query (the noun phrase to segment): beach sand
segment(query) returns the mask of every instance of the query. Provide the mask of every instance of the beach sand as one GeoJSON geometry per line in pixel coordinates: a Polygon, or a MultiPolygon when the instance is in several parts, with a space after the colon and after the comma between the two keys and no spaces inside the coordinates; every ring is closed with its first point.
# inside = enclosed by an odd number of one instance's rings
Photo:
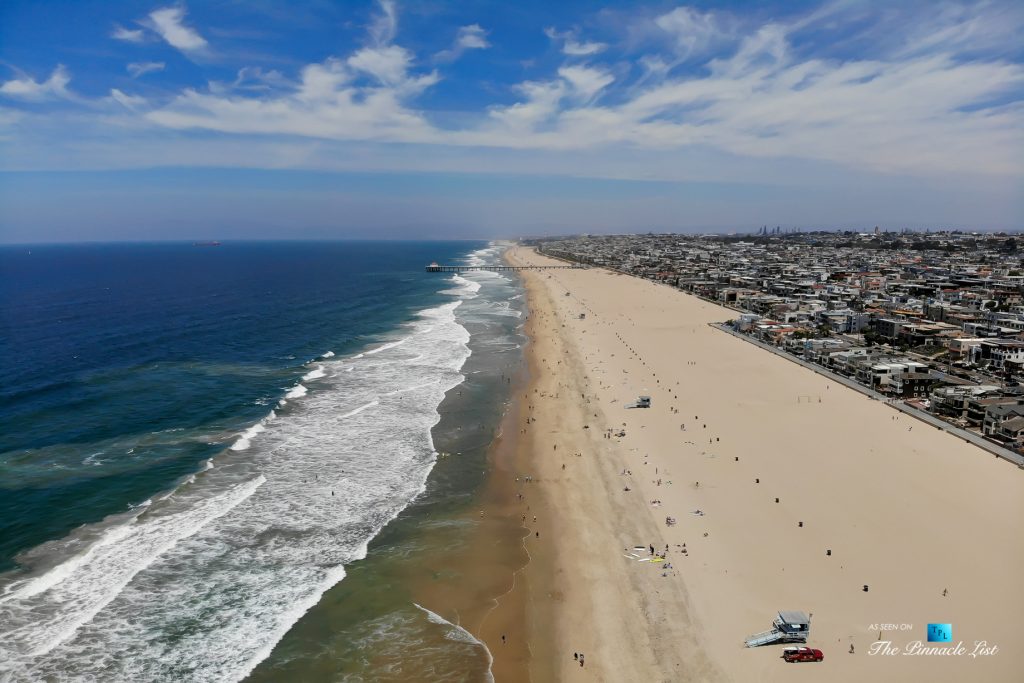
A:
{"type": "MultiPolygon", "coordinates": [[[[527,271],[530,383],[517,395],[519,427],[512,476],[530,561],[520,577],[519,604],[523,607],[531,680],[785,681],[1018,681],[1024,679],[1024,655],[1017,644],[1016,617],[1024,601],[1024,537],[1018,527],[1024,516],[1024,472],[958,439],[708,325],[736,314],[662,285],[600,269],[527,271]],[[768,629],[780,609],[812,613],[810,646],[824,650],[823,663],[785,664],[779,646],[744,649],[744,637],[768,629]],[[966,653],[957,656],[868,654],[880,635],[902,651],[925,636],[929,622],[952,623],[954,645],[962,640],[966,653]],[[628,409],[625,405],[641,394],[653,397],[651,409],[628,409]],[[668,553],[669,570],[650,560],[650,546],[668,553]],[[977,640],[997,648],[994,654],[972,657],[977,640]],[[584,653],[582,668],[573,653],[584,653]]],[[[531,265],[554,262],[526,248],[515,248],[506,258],[531,265]]],[[[500,646],[485,622],[484,637],[495,654],[495,676],[503,681],[500,646]]]]}

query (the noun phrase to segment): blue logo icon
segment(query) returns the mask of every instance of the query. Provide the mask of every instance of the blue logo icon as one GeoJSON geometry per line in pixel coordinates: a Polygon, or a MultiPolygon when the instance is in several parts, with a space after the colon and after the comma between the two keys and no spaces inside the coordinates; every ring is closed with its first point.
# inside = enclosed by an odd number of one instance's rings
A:
{"type": "Polygon", "coordinates": [[[952,624],[929,623],[927,627],[927,638],[928,642],[951,642],[952,638],[952,624]]]}

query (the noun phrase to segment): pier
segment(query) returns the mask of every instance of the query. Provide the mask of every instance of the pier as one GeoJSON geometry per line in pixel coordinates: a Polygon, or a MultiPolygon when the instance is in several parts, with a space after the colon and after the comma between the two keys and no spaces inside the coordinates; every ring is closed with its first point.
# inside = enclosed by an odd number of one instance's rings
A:
{"type": "Polygon", "coordinates": [[[471,266],[455,265],[439,265],[436,262],[426,266],[426,272],[435,273],[455,273],[473,271],[512,271],[535,270],[562,269],[582,269],[586,266],[580,265],[543,265],[521,266],[495,265],[475,265],[471,266]]]}

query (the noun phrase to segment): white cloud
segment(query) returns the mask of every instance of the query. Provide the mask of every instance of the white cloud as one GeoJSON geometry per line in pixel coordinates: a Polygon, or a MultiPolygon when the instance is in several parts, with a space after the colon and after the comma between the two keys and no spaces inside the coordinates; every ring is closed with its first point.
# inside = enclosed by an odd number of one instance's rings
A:
{"type": "Polygon", "coordinates": [[[311,64],[303,69],[297,97],[301,100],[310,101],[321,101],[332,97],[345,85],[351,80],[351,75],[345,68],[344,63],[335,58],[331,58],[320,64],[311,64]]]}
{"type": "Polygon", "coordinates": [[[1021,105],[987,109],[977,107],[1024,86],[1024,66],[1000,62],[961,62],[951,56],[846,61],[798,58],[788,44],[789,26],[771,23],[747,32],[730,54],[707,60],[704,71],[684,77],[667,77],[668,63],[656,55],[645,55],[647,72],[658,72],[658,78],[620,83],[606,68],[570,63],[560,65],[556,78],[519,83],[519,102],[488,108],[484,120],[454,129],[439,126],[411,107],[416,95],[437,81],[437,73],[415,74],[413,53],[398,45],[376,45],[305,67],[299,82],[275,89],[276,95],[255,97],[223,96],[186,91],[168,107],[146,114],[151,121],[173,128],[204,128],[229,132],[297,135],[338,140],[369,140],[550,150],[587,150],[615,144],[662,150],[710,147],[741,157],[798,157],[890,171],[926,173],[967,169],[979,172],[1022,173],[1021,105]],[[360,76],[368,76],[374,83],[362,85],[360,76]]]}
{"type": "Polygon", "coordinates": [[[200,51],[207,47],[207,41],[195,30],[184,25],[185,10],[183,6],[171,6],[152,11],[149,15],[150,27],[170,45],[183,52],[188,53],[200,51]]]}
{"type": "Polygon", "coordinates": [[[235,80],[230,83],[224,83],[216,81],[209,82],[208,86],[211,93],[221,93],[236,90],[259,92],[267,92],[277,89],[283,89],[292,88],[293,84],[280,72],[276,70],[265,70],[260,67],[249,67],[238,69],[235,80]]]}
{"type": "Polygon", "coordinates": [[[111,38],[128,42],[139,43],[144,40],[144,32],[140,29],[127,29],[116,24],[113,31],[111,34],[111,38]]]}
{"type": "Polygon", "coordinates": [[[383,45],[391,43],[394,39],[397,33],[397,15],[394,0],[378,0],[378,4],[382,12],[375,17],[369,28],[370,37],[376,45],[383,45]]]}
{"type": "Polygon", "coordinates": [[[723,39],[726,33],[720,26],[714,14],[701,12],[689,7],[677,7],[671,11],[657,17],[654,21],[657,28],[669,35],[678,58],[682,60],[703,54],[711,47],[723,39]]]}
{"type": "Polygon", "coordinates": [[[549,27],[544,30],[545,35],[554,42],[562,42],[562,52],[568,56],[588,56],[600,53],[607,49],[608,45],[600,42],[586,41],[581,41],[577,40],[575,31],[558,32],[554,27],[549,27]]]}
{"type": "Polygon", "coordinates": [[[560,68],[558,74],[570,84],[575,95],[581,100],[588,103],[594,100],[602,90],[615,81],[614,77],[605,70],[586,66],[578,66],[568,65],[560,68]]]}
{"type": "Polygon", "coordinates": [[[358,51],[347,60],[347,64],[353,69],[370,75],[385,84],[393,85],[403,82],[412,59],[412,54],[400,46],[391,45],[384,47],[365,48],[358,51]]]}
{"type": "MultiPolygon", "coordinates": [[[[368,28],[366,44],[350,53],[303,66],[297,75],[246,67],[232,83],[210,83],[206,90],[187,89],[158,109],[131,95],[112,90],[109,98],[139,112],[136,119],[174,130],[197,129],[289,140],[302,136],[313,147],[323,140],[428,144],[433,150],[481,147],[553,153],[566,150],[598,156],[624,150],[690,159],[709,150],[731,159],[812,160],[856,168],[922,175],[966,172],[1024,177],[1024,65],[1001,56],[984,56],[976,28],[951,29],[954,19],[943,18],[944,35],[970,35],[975,40],[951,40],[948,51],[932,40],[927,50],[888,50],[837,59],[822,42],[804,40],[812,22],[765,23],[737,29],[726,19],[677,10],[644,19],[646,29],[663,35],[640,54],[630,53],[642,69],[626,70],[621,61],[567,59],[553,71],[510,86],[516,98],[472,112],[420,111],[416,98],[440,79],[436,71],[424,71],[413,51],[393,43],[398,21],[393,3],[380,2],[381,11],[368,28]]],[[[69,96],[67,73],[61,66],[43,83],[21,74],[0,86],[1,95],[29,100],[69,96]]],[[[487,34],[473,23],[455,39],[466,49],[483,49],[487,34]]],[[[579,38],[549,28],[548,35],[562,48],[579,38]]]]}
{"type": "MultiPolygon", "coordinates": [[[[567,90],[563,81],[550,81],[548,82],[527,82],[520,85],[519,89],[525,97],[525,101],[508,106],[493,108],[490,113],[491,118],[503,124],[511,134],[526,133],[536,130],[538,125],[548,122],[558,113],[560,101],[567,90]]],[[[487,138],[486,132],[484,136],[470,136],[471,143],[474,139],[484,142],[487,138]]]]}
{"type": "Polygon", "coordinates": [[[435,55],[436,61],[449,62],[455,60],[468,50],[489,48],[490,44],[487,39],[487,33],[479,24],[473,24],[460,27],[452,47],[435,55]]]}
{"type": "Polygon", "coordinates": [[[47,80],[39,82],[27,75],[4,82],[0,87],[0,95],[28,101],[41,101],[58,98],[72,98],[71,93],[67,90],[67,86],[70,81],[70,76],[63,65],[58,65],[47,80]]]}
{"type": "Polygon", "coordinates": [[[578,42],[570,38],[565,41],[562,50],[564,54],[571,56],[585,56],[597,54],[604,51],[608,46],[604,43],[588,41],[584,42],[578,42]]]}
{"type": "Polygon", "coordinates": [[[727,76],[738,77],[756,70],[766,70],[771,71],[784,65],[788,58],[787,27],[779,24],[766,24],[755,33],[744,38],[735,54],[728,58],[712,60],[709,64],[713,71],[720,72],[727,76]]]}
{"type": "MultiPolygon", "coordinates": [[[[437,81],[437,73],[420,74],[410,73],[414,56],[404,48],[394,45],[376,45],[360,49],[346,59],[332,58],[304,67],[298,82],[282,82],[284,78],[272,71],[273,95],[247,96],[236,92],[224,95],[224,89],[214,89],[207,94],[188,89],[165,108],[149,112],[146,119],[163,126],[178,129],[198,128],[232,133],[281,134],[340,140],[380,140],[410,142],[428,142],[433,129],[422,115],[407,108],[406,101],[437,81]],[[374,82],[366,85],[359,76],[369,76],[374,82]]],[[[242,70],[236,83],[258,76],[268,83],[268,74],[242,70]]]]}
{"type": "Polygon", "coordinates": [[[460,27],[456,40],[456,46],[465,49],[484,49],[490,47],[490,43],[486,40],[487,33],[478,23],[460,27]]]}
{"type": "Polygon", "coordinates": [[[118,89],[111,89],[110,94],[110,98],[115,102],[130,110],[135,110],[146,105],[147,101],[144,97],[129,95],[118,89]]]}
{"type": "Polygon", "coordinates": [[[164,70],[166,66],[164,62],[135,62],[127,64],[126,69],[132,78],[137,78],[147,73],[156,72],[164,70]]]}

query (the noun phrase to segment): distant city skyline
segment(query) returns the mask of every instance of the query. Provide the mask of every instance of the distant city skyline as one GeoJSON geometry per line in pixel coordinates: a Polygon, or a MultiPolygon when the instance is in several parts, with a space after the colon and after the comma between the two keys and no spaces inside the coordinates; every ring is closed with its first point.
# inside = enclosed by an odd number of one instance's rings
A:
{"type": "Polygon", "coordinates": [[[0,10],[0,243],[124,240],[418,238],[483,238],[570,233],[756,231],[761,225],[827,229],[1024,229],[1024,6],[1015,2],[703,2],[427,3],[362,1],[337,3],[8,2],[0,10]]]}

